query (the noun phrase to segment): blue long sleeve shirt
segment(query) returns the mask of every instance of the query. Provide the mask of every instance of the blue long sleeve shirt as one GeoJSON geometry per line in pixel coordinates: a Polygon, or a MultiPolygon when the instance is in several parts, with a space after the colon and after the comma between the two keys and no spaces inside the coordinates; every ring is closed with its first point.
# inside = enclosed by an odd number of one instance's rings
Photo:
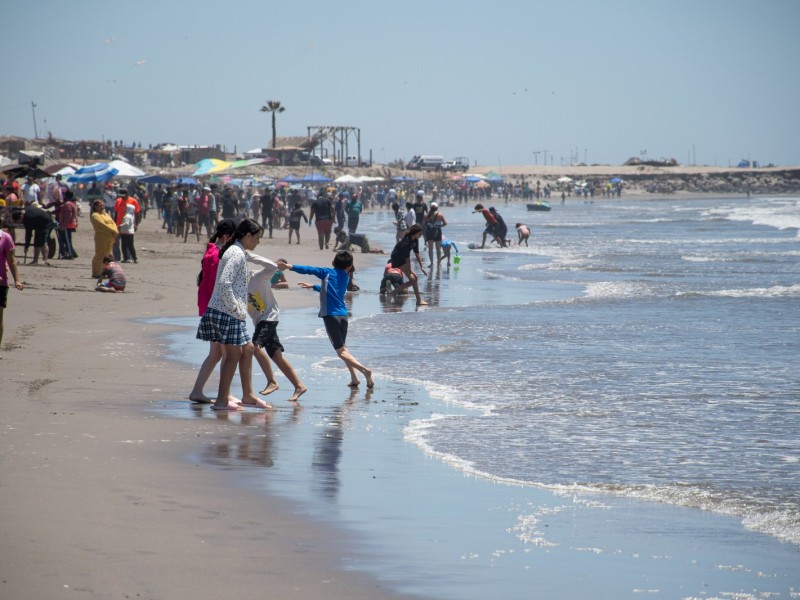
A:
{"type": "Polygon", "coordinates": [[[293,265],[291,270],[300,274],[316,276],[321,280],[321,284],[312,286],[314,290],[319,292],[320,306],[319,317],[332,316],[349,316],[344,300],[349,282],[349,276],[345,270],[326,267],[320,267],[297,265],[293,265]]]}

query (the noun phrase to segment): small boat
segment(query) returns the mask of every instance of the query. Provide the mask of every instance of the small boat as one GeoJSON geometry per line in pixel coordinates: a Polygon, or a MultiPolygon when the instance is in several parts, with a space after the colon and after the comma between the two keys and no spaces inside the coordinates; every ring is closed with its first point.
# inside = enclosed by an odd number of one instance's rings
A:
{"type": "Polygon", "coordinates": [[[549,202],[545,201],[539,201],[527,204],[527,209],[530,211],[550,211],[551,209],[549,202]]]}

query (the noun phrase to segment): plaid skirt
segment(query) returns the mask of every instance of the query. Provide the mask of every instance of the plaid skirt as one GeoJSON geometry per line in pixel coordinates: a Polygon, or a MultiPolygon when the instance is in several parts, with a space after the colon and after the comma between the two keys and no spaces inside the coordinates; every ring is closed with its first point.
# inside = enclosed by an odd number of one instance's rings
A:
{"type": "Polygon", "coordinates": [[[250,340],[246,327],[245,321],[240,320],[228,314],[209,307],[201,318],[196,337],[198,339],[210,342],[218,342],[224,345],[232,345],[239,346],[246,345],[250,340]]]}

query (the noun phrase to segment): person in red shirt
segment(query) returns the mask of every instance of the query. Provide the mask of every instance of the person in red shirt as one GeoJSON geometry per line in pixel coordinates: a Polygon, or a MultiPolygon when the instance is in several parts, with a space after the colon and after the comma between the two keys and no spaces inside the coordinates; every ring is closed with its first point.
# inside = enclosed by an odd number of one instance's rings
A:
{"type": "MultiPolygon", "coordinates": [[[[122,223],[126,213],[127,205],[133,205],[135,209],[135,221],[137,228],[141,218],[141,208],[138,201],[125,189],[121,189],[120,196],[115,200],[113,215],[118,230],[122,223]]],[[[121,239],[119,233],[115,240],[113,248],[113,254],[115,261],[119,262],[122,258],[121,247],[121,239]]]]}
{"type": "Polygon", "coordinates": [[[495,229],[497,225],[497,220],[488,209],[484,208],[482,204],[476,204],[473,213],[480,212],[485,218],[487,226],[483,233],[482,244],[479,248],[484,248],[487,236],[490,233],[495,240],[495,229]]]}

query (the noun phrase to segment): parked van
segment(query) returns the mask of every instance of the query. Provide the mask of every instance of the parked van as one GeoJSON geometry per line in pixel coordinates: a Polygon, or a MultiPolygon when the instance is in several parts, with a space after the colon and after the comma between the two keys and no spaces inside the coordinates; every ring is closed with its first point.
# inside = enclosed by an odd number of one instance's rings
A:
{"type": "Polygon", "coordinates": [[[350,155],[345,158],[344,166],[355,167],[359,167],[359,166],[363,167],[368,166],[366,162],[360,161],[358,157],[354,155],[350,155]]]}
{"type": "Polygon", "coordinates": [[[442,156],[432,155],[417,155],[412,158],[406,166],[407,169],[412,170],[440,170],[444,163],[444,159],[442,156]]]}

